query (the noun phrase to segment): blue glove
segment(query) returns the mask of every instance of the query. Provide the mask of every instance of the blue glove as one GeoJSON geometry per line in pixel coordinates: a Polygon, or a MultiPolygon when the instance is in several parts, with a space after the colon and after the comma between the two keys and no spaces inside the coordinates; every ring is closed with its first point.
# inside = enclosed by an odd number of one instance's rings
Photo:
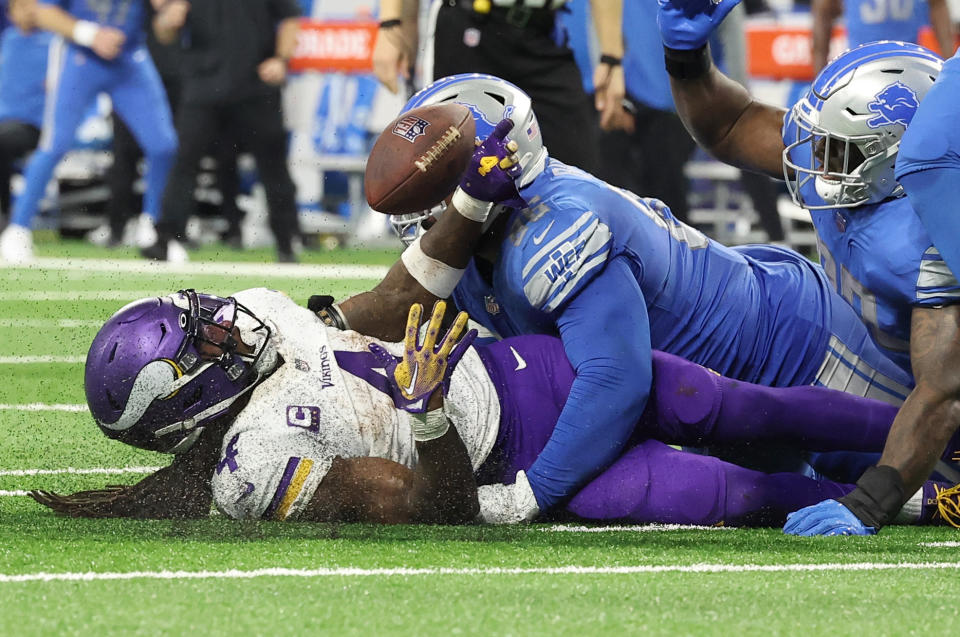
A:
{"type": "Polygon", "coordinates": [[[663,43],[666,47],[682,50],[696,49],[706,44],[713,31],[741,0],[658,0],[659,7],[657,20],[663,43]]]}
{"type": "Polygon", "coordinates": [[[830,499],[811,506],[806,507],[788,515],[783,531],[787,534],[803,536],[867,535],[875,535],[877,531],[874,527],[865,526],[862,521],[845,506],[838,501],[830,499]]]}
{"type": "Polygon", "coordinates": [[[497,125],[485,141],[479,141],[460,184],[460,188],[467,194],[480,201],[496,203],[519,202],[524,205],[520,198],[515,182],[522,172],[517,153],[518,147],[517,142],[505,139],[515,124],[509,119],[503,119],[497,125]]]}

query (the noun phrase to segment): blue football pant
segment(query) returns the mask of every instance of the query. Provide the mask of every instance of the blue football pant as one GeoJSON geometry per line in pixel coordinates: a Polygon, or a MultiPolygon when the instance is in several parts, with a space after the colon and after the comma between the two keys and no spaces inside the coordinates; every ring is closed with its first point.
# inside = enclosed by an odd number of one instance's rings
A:
{"type": "Polygon", "coordinates": [[[146,48],[138,48],[111,62],[104,61],[83,48],[55,39],[51,46],[48,73],[47,100],[40,143],[25,170],[25,187],[13,208],[12,223],[29,228],[56,165],[66,152],[72,147],[76,130],[99,93],[106,93],[111,97],[114,109],[127,125],[143,150],[148,163],[143,211],[155,219],[159,217],[159,205],[177,146],[177,141],[169,105],[158,74],[146,48]]]}

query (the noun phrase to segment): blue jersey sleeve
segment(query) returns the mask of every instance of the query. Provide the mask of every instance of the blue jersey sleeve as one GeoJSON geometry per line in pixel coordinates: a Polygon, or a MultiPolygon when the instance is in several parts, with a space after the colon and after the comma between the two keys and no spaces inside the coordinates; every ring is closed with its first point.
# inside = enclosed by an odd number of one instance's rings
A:
{"type": "Polygon", "coordinates": [[[951,271],[960,273],[960,203],[955,194],[960,178],[960,133],[956,124],[960,111],[960,56],[959,52],[946,62],[938,79],[922,102],[915,116],[904,134],[896,162],[896,178],[901,183],[932,241],[951,271]]]}
{"type": "Polygon", "coordinates": [[[566,354],[576,373],[569,395],[550,439],[528,472],[528,479],[541,510],[550,509],[573,495],[575,491],[608,466],[621,454],[646,404],[652,379],[650,335],[645,301],[627,260],[623,257],[614,259],[593,280],[568,302],[557,322],[566,354]]]}
{"type": "Polygon", "coordinates": [[[522,240],[518,265],[525,298],[533,308],[549,313],[553,313],[586,286],[603,268],[611,254],[612,235],[606,224],[602,223],[594,212],[585,211],[576,216],[567,211],[541,216],[523,225],[521,232],[527,235],[515,238],[518,243],[522,240]]]}

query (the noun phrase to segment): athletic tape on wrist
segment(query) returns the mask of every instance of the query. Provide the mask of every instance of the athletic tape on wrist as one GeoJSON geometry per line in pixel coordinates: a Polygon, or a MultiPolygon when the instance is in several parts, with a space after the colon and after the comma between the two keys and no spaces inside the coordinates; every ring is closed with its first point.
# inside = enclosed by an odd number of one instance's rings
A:
{"type": "Polygon", "coordinates": [[[87,47],[92,47],[95,37],[100,27],[94,22],[83,20],[78,20],[73,27],[71,38],[76,44],[87,47]]]}
{"type": "Polygon", "coordinates": [[[465,270],[452,267],[425,254],[420,245],[422,237],[418,237],[401,255],[401,259],[409,274],[425,289],[438,298],[445,299],[449,297],[460,280],[465,270]]]}
{"type": "Polygon", "coordinates": [[[706,74],[713,65],[708,45],[704,45],[695,49],[689,50],[674,49],[664,46],[664,59],[665,67],[669,75],[676,79],[683,80],[689,80],[696,79],[706,74]]]}
{"type": "Polygon", "coordinates": [[[450,424],[442,408],[422,413],[411,413],[411,424],[415,442],[425,442],[436,439],[444,435],[448,431],[450,424]]]}
{"type": "Polygon", "coordinates": [[[899,472],[891,466],[879,465],[868,468],[857,482],[857,488],[838,500],[859,518],[864,523],[878,530],[893,520],[906,499],[903,481],[899,472]]]}
{"type": "Polygon", "coordinates": [[[464,191],[458,185],[451,199],[451,204],[456,211],[469,220],[482,223],[486,220],[493,206],[493,202],[488,202],[482,201],[470,195],[464,191]]]}

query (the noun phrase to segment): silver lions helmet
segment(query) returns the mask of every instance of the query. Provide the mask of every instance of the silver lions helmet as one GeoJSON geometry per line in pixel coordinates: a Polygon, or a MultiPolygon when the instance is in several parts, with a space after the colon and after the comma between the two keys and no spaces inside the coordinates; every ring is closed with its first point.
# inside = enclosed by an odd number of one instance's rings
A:
{"type": "MultiPolygon", "coordinates": [[[[521,169],[521,174],[517,181],[518,189],[526,186],[543,171],[547,156],[547,150],[543,143],[539,125],[533,110],[530,97],[515,85],[502,79],[490,75],[470,73],[441,78],[414,95],[403,108],[402,113],[417,107],[450,102],[460,104],[468,108],[474,116],[477,138],[486,139],[498,122],[508,116],[515,124],[508,138],[517,142],[521,169]]],[[[445,211],[447,202],[439,202],[433,208],[421,212],[390,216],[391,224],[405,245],[409,245],[428,228],[424,223],[435,219],[445,211]]],[[[503,206],[495,206],[486,223],[490,224],[503,210],[503,206]]]]}
{"type": "Polygon", "coordinates": [[[921,102],[939,75],[943,62],[935,53],[919,45],[892,41],[882,41],[863,45],[842,54],[823,69],[807,92],[793,107],[784,123],[783,138],[786,147],[783,153],[784,177],[795,203],[807,209],[821,209],[864,205],[903,195],[903,188],[894,178],[894,166],[901,139],[921,102]]]}

